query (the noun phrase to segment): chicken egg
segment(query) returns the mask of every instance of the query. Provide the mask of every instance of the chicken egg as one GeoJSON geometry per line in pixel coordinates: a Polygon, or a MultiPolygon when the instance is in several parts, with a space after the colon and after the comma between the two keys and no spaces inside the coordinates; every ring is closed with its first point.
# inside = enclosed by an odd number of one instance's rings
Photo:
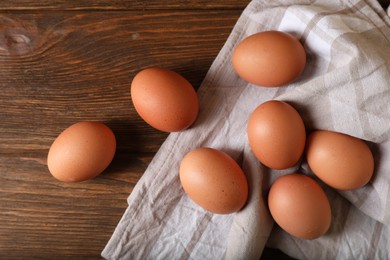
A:
{"type": "Polygon", "coordinates": [[[330,226],[331,222],[331,209],[329,201],[325,193],[318,183],[308,176],[294,173],[282,176],[273,183],[270,189],[268,197],[268,204],[270,212],[274,220],[283,230],[292,235],[299,238],[308,240],[317,238],[326,233],[330,226]]]}
{"type": "Polygon", "coordinates": [[[308,137],[306,151],[306,156],[309,167],[317,177],[330,186],[339,190],[348,190],[360,188],[369,182],[373,175],[374,169],[374,158],[370,149],[366,143],[360,139],[341,133],[330,131],[318,130],[311,133],[308,137]]]}
{"type": "Polygon", "coordinates": [[[297,79],[303,71],[306,63],[306,55],[305,50],[300,42],[294,37],[287,33],[279,31],[267,31],[254,34],[241,41],[234,50],[232,58],[232,64],[236,72],[240,77],[249,82],[259,86],[274,87],[285,85],[297,79]]]}
{"type": "Polygon", "coordinates": [[[189,197],[197,204],[209,212],[220,214],[229,214],[240,210],[246,203],[248,195],[248,185],[245,175],[240,167],[234,159],[224,152],[211,148],[204,147],[195,149],[186,154],[181,161],[179,173],[181,183],[184,190],[189,197]]]}
{"type": "Polygon", "coordinates": [[[153,127],[161,131],[168,132],[172,132],[184,130],[193,124],[197,117],[199,109],[198,97],[194,88],[186,79],[179,74],[171,70],[160,68],[149,68],[141,71],[133,78],[131,85],[131,96],[133,104],[137,112],[144,121],[153,127]]]}
{"type": "Polygon", "coordinates": [[[258,160],[266,166],[273,169],[284,169],[294,166],[300,159],[304,151],[306,137],[306,133],[304,123],[300,115],[292,106],[285,102],[276,100],[271,100],[259,105],[252,113],[249,119],[247,128],[248,142],[254,154],[258,160]]]}
{"type": "Polygon", "coordinates": [[[108,166],[111,162],[114,156],[116,148],[116,140],[112,131],[109,127],[102,123],[94,121],[83,121],[74,124],[64,130],[53,142],[48,152],[47,161],[48,168],[51,174],[58,180],[66,182],[78,182],[90,179],[95,177],[102,173],[108,166]]]}

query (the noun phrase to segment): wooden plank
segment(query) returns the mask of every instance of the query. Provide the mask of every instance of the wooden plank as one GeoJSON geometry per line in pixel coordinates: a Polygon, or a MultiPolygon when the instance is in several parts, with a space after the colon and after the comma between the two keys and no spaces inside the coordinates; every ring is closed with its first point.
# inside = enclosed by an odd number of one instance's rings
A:
{"type": "Polygon", "coordinates": [[[206,10],[217,9],[243,9],[250,1],[228,0],[217,0],[213,1],[201,0],[165,1],[154,0],[146,1],[118,0],[79,0],[69,1],[65,0],[45,1],[21,0],[6,0],[0,2],[0,10],[77,10],[174,10],[189,10],[202,9],[206,10]]]}
{"type": "Polygon", "coordinates": [[[115,127],[122,139],[124,135],[131,135],[143,143],[142,147],[125,142],[125,148],[145,150],[156,149],[150,135],[162,139],[167,136],[152,129],[140,120],[132,107],[129,90],[131,80],[135,73],[145,67],[158,66],[173,69],[185,76],[197,88],[228,35],[239,14],[239,11],[230,11],[196,12],[185,11],[172,14],[168,12],[151,13],[145,12],[104,12],[72,13],[66,12],[43,14],[1,14],[0,18],[3,22],[2,39],[0,43],[0,70],[2,74],[0,85],[2,90],[0,107],[1,113],[0,117],[8,122],[0,125],[0,152],[26,150],[47,149],[55,136],[68,125],[79,120],[101,120],[115,127]]]}
{"type": "MultiPolygon", "coordinates": [[[[126,199],[135,183],[140,177],[139,170],[147,166],[148,160],[128,156],[127,164],[124,158],[117,157],[105,173],[98,178],[83,183],[71,184],[56,182],[47,174],[46,165],[34,161],[16,157],[10,158],[0,157],[0,183],[0,204],[1,208],[0,217],[0,259],[29,258],[49,258],[80,257],[97,258],[121,217],[127,205],[126,199]]],[[[152,153],[145,156],[150,160],[152,153]]],[[[45,155],[36,154],[37,158],[45,155]]]]}
{"type": "Polygon", "coordinates": [[[187,78],[197,89],[212,62],[227,38],[242,10],[219,10],[197,11],[183,10],[178,11],[125,11],[90,12],[74,11],[36,12],[0,12],[0,21],[0,156],[0,259],[62,258],[66,257],[96,259],[107,242],[127,206],[126,199],[167,135],[151,128],[138,117],[131,103],[129,89],[132,77],[144,67],[159,66],[175,70],[187,78]],[[76,184],[61,183],[52,178],[46,166],[46,155],[52,141],[66,127],[79,120],[97,120],[105,122],[114,130],[119,145],[114,161],[104,173],[93,180],[76,184]]]}

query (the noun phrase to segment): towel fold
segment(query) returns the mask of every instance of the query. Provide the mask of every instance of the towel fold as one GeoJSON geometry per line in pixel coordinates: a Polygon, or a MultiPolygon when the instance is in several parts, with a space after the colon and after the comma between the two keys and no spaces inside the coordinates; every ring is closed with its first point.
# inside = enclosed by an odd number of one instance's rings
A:
{"type": "Polygon", "coordinates": [[[102,254],[107,259],[259,259],[265,246],[277,248],[294,258],[303,259],[390,259],[390,43],[390,17],[375,0],[299,0],[281,1],[253,0],[242,13],[225,44],[211,66],[198,91],[201,111],[196,122],[190,129],[169,135],[128,198],[128,207],[102,254]],[[295,107],[301,115],[308,129],[331,130],[348,134],[364,140],[368,143],[375,157],[375,175],[371,182],[362,188],[350,191],[336,191],[320,182],[330,201],[332,212],[332,223],[329,231],[323,236],[314,240],[301,240],[286,233],[275,224],[269,214],[265,201],[270,184],[281,175],[296,172],[314,176],[304,159],[297,166],[281,171],[268,169],[259,163],[248,146],[246,127],[250,113],[260,104],[271,99],[287,101],[295,107]],[[239,212],[227,215],[210,214],[189,200],[181,187],[178,175],[179,164],[184,155],[192,149],[207,146],[225,151],[240,163],[249,181],[249,197],[247,205],[239,212]],[[284,87],[276,88],[265,88],[250,84],[239,78],[233,69],[231,62],[232,51],[239,42],[249,35],[266,30],[277,30],[291,33],[301,41],[307,53],[307,62],[304,72],[298,80],[284,87]]]}

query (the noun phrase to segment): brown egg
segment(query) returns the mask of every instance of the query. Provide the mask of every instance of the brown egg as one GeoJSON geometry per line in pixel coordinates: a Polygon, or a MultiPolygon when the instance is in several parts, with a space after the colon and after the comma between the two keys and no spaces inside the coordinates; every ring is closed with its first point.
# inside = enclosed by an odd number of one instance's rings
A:
{"type": "Polygon", "coordinates": [[[289,174],[281,177],[276,180],[271,187],[269,192],[268,201],[270,212],[275,221],[283,230],[296,237],[303,239],[314,239],[319,237],[326,233],[330,226],[331,220],[331,208],[327,196],[318,183],[311,178],[301,174],[289,174]]]}
{"type": "Polygon", "coordinates": [[[116,142],[114,134],[109,127],[102,123],[93,121],[83,121],[72,125],[63,131],[55,140],[52,144],[49,151],[47,161],[49,170],[56,179],[66,182],[78,182],[93,178],[103,172],[111,162],[114,156],[116,148],[116,142]]]}
{"type": "Polygon", "coordinates": [[[161,131],[171,132],[184,130],[193,124],[197,117],[199,109],[198,98],[194,88],[186,79],[177,73],[168,69],[156,68],[148,68],[138,73],[134,78],[131,85],[131,97],[135,108],[137,112],[143,120],[153,127],[161,131]]]}
{"type": "Polygon", "coordinates": [[[278,169],[284,169],[294,166],[300,159],[303,153],[305,145],[306,137],[305,127],[302,119],[297,111],[291,105],[282,101],[272,100],[264,103],[257,107],[252,113],[249,119],[247,131],[249,144],[254,154],[258,160],[269,168],[278,169]]]}
{"type": "Polygon", "coordinates": [[[308,137],[306,151],[307,161],[311,169],[317,177],[330,186],[339,190],[347,190],[356,189],[361,187],[368,183],[373,175],[374,169],[374,160],[373,155],[367,144],[363,141],[357,138],[345,134],[329,131],[319,130],[311,133],[308,137]]]}
{"type": "Polygon", "coordinates": [[[303,71],[306,63],[306,53],[301,43],[290,34],[278,31],[266,31],[251,35],[240,42],[234,51],[232,58],[232,63],[235,70],[240,77],[247,81],[256,85],[268,87],[275,87],[285,85],[297,79],[303,71]]]}
{"type": "Polygon", "coordinates": [[[228,214],[238,211],[243,207],[247,200],[248,194],[248,186],[246,178],[242,170],[235,160],[225,153],[216,149],[208,148],[198,148],[187,153],[182,160],[180,166],[180,179],[183,189],[194,202],[209,212],[220,214],[228,214]]]}

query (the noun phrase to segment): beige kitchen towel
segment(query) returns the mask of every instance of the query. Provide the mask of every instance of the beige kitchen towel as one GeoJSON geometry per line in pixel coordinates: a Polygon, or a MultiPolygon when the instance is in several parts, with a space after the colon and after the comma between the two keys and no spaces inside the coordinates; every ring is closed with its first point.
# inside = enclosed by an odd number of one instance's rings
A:
{"type": "Polygon", "coordinates": [[[390,259],[390,26],[390,18],[375,0],[298,0],[284,1],[254,0],[249,4],[240,17],[223,47],[210,68],[198,92],[201,110],[197,121],[190,129],[176,133],[171,133],[128,198],[128,207],[102,254],[107,259],[259,259],[265,246],[278,248],[290,256],[301,259],[390,259]],[[265,201],[270,184],[280,175],[296,172],[313,176],[304,158],[296,167],[282,171],[270,170],[260,164],[253,155],[248,145],[246,130],[249,114],[260,104],[271,99],[283,100],[290,103],[299,111],[308,129],[321,129],[338,131],[363,139],[370,145],[375,157],[375,176],[369,184],[362,188],[351,191],[336,191],[319,182],[324,188],[330,200],[332,211],[332,223],[329,231],[323,237],[308,241],[295,238],[280,230],[270,217],[265,201]],[[244,170],[249,183],[250,195],[247,205],[239,212],[227,215],[212,214],[205,211],[190,200],[183,191],[178,176],[179,163],[187,152],[197,147],[212,147],[226,152],[238,161],[244,170]],[[267,30],[278,30],[291,33],[301,41],[307,53],[307,63],[303,75],[294,83],[278,88],[266,88],[249,84],[237,76],[231,65],[231,55],[236,45],[248,35],[267,30]]]}

